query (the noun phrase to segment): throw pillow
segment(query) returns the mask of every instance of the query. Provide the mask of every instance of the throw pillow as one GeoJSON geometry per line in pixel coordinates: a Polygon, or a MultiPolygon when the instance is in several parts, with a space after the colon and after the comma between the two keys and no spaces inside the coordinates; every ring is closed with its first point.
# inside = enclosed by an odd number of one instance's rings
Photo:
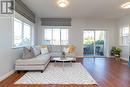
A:
{"type": "Polygon", "coordinates": [[[48,54],[49,52],[46,46],[45,48],[41,48],[41,54],[48,54]]]}
{"type": "Polygon", "coordinates": [[[40,47],[36,46],[32,47],[31,46],[31,51],[35,57],[36,56],[37,56],[41,54],[41,52],[40,47]]]}
{"type": "Polygon", "coordinates": [[[47,45],[41,45],[38,47],[43,48],[47,48],[47,45]]]}
{"type": "Polygon", "coordinates": [[[51,48],[51,52],[61,52],[62,50],[62,46],[60,45],[52,45],[51,48]]]}
{"type": "Polygon", "coordinates": [[[52,49],[51,45],[41,45],[38,47],[43,48],[47,48],[49,53],[50,51],[51,53],[51,47],[52,49]]]}
{"type": "Polygon", "coordinates": [[[23,57],[22,58],[24,59],[33,58],[34,56],[30,49],[31,48],[24,47],[23,50],[23,57]]]}
{"type": "Polygon", "coordinates": [[[74,45],[70,45],[68,48],[69,53],[74,53],[76,48],[74,45]]]}
{"type": "Polygon", "coordinates": [[[64,46],[63,52],[68,53],[69,51],[69,49],[65,47],[64,46]]]}

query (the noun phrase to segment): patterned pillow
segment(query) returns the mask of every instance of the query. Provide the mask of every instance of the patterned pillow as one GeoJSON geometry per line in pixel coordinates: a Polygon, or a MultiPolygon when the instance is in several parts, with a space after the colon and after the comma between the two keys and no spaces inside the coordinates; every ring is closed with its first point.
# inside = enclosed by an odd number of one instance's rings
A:
{"type": "Polygon", "coordinates": [[[34,56],[30,49],[31,48],[24,47],[23,50],[23,57],[22,58],[24,59],[33,58],[34,56]]]}
{"type": "Polygon", "coordinates": [[[35,57],[36,56],[37,56],[41,54],[41,52],[40,47],[36,46],[32,47],[31,46],[31,51],[35,57]]]}

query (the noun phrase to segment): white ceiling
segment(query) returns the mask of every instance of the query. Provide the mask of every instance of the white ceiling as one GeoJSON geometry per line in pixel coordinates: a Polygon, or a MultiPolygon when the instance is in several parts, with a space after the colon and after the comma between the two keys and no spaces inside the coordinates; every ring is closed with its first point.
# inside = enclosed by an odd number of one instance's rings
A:
{"type": "Polygon", "coordinates": [[[120,8],[120,5],[128,1],[130,1],[130,0],[68,0],[69,2],[69,6],[65,8],[61,8],[56,4],[57,0],[22,0],[36,15],[38,17],[60,18],[70,17],[73,18],[91,18],[96,19],[94,18],[99,19],[99,18],[106,19],[113,19],[121,17],[121,16],[130,14],[130,9],[125,10],[120,8]]]}

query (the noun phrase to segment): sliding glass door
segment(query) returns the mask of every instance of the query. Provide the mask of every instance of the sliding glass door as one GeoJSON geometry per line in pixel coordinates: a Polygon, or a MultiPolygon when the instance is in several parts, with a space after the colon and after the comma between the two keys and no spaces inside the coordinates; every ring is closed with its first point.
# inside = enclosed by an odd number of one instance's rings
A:
{"type": "Polygon", "coordinates": [[[83,39],[84,43],[83,41],[84,45],[84,56],[94,56],[94,31],[84,31],[84,41],[83,39]]]}
{"type": "Polygon", "coordinates": [[[84,30],[83,35],[83,42],[84,46],[83,50],[84,56],[91,57],[102,57],[100,56],[104,57],[105,55],[104,49],[105,45],[105,36],[106,32],[103,30],[84,30]]]}
{"type": "Polygon", "coordinates": [[[105,39],[105,31],[95,31],[95,56],[105,56],[104,53],[104,49],[105,43],[104,45],[105,39]]]}

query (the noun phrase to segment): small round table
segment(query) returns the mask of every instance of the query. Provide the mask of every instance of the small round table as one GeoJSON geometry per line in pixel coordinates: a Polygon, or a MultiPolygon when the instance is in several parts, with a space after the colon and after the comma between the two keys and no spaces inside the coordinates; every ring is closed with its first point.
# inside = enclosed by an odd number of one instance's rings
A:
{"type": "Polygon", "coordinates": [[[55,58],[52,59],[55,61],[55,65],[56,67],[56,62],[62,62],[63,67],[64,69],[64,62],[70,62],[72,67],[72,61],[75,59],[70,57],[63,58],[59,57],[55,57],[55,58]]]}

